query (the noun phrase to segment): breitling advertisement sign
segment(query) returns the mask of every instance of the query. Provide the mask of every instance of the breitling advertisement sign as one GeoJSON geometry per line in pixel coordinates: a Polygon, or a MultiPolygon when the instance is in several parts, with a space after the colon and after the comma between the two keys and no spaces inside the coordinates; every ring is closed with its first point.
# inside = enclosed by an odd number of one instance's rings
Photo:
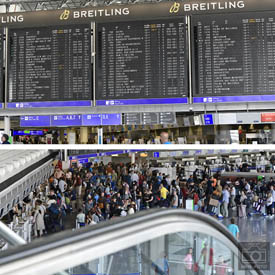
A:
{"type": "Polygon", "coordinates": [[[189,15],[194,14],[217,13],[252,11],[275,10],[275,0],[252,0],[210,1],[186,0],[188,1],[163,2],[159,3],[122,5],[117,5],[105,7],[98,7],[96,8],[88,7],[81,9],[73,9],[45,11],[8,13],[0,15],[0,26],[15,27],[42,26],[70,24],[80,24],[94,21],[99,22],[136,20],[162,18],[189,15]]]}

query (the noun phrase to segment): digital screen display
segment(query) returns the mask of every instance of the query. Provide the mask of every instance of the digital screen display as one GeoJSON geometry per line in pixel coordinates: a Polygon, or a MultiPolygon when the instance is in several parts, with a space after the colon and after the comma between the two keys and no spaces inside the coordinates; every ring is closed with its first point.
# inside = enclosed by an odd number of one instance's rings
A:
{"type": "Polygon", "coordinates": [[[21,108],[71,106],[91,106],[92,93],[91,88],[91,31],[89,25],[69,25],[65,26],[60,26],[18,29],[10,29],[8,35],[8,107],[13,108],[21,108]],[[66,104],[67,101],[71,101],[71,103],[66,104]],[[83,103],[76,103],[81,100],[83,103]],[[40,102],[47,102],[44,105],[40,102]],[[56,106],[54,102],[59,102],[56,106]]]}
{"type": "Polygon", "coordinates": [[[39,131],[33,130],[22,130],[22,131],[20,130],[16,131],[18,130],[14,130],[13,133],[14,136],[19,135],[17,136],[26,135],[30,136],[33,135],[44,135],[44,132],[41,130],[42,131],[38,130],[39,131]]]}
{"type": "Polygon", "coordinates": [[[51,117],[49,116],[20,116],[20,127],[50,127],[51,125],[51,117]]]}
{"type": "Polygon", "coordinates": [[[159,123],[162,124],[175,124],[176,122],[176,114],[173,112],[163,112],[159,113],[159,123]]]}
{"type": "Polygon", "coordinates": [[[125,113],[124,116],[124,124],[127,125],[142,125],[142,120],[141,115],[143,114],[139,113],[125,113]]]}
{"type": "Polygon", "coordinates": [[[2,102],[4,102],[4,80],[3,75],[4,59],[3,60],[4,45],[3,40],[4,42],[4,37],[3,28],[0,28],[0,109],[4,108],[2,102]]]}
{"type": "Polygon", "coordinates": [[[188,90],[187,57],[185,17],[175,19],[128,22],[104,23],[97,24],[96,57],[96,93],[97,105],[104,105],[109,106],[116,105],[139,104],[154,104],[187,103],[188,90]]]}
{"type": "Polygon", "coordinates": [[[194,71],[193,73],[194,103],[204,103],[250,101],[266,101],[275,100],[275,54],[273,41],[275,38],[275,25],[274,27],[275,16],[274,12],[255,12],[251,13],[241,13],[206,15],[192,16],[193,44],[193,65],[194,71]]]}
{"type": "Polygon", "coordinates": [[[149,112],[147,113],[142,113],[142,123],[145,125],[152,125],[159,124],[159,114],[157,113],[153,113],[149,112]]]}

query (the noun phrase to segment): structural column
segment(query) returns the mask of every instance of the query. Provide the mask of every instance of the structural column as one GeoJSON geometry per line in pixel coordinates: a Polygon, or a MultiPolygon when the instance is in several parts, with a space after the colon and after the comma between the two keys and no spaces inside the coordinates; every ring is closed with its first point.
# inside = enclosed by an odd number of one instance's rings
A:
{"type": "Polygon", "coordinates": [[[98,141],[98,144],[103,144],[103,128],[97,128],[97,133],[98,133],[97,137],[98,141]]]}
{"type": "Polygon", "coordinates": [[[135,162],[135,153],[133,153],[135,152],[131,153],[131,163],[134,164],[135,162]]]}
{"type": "Polygon", "coordinates": [[[275,141],[275,124],[272,124],[271,126],[271,130],[272,142],[274,145],[275,141]]]}
{"type": "Polygon", "coordinates": [[[68,144],[76,144],[76,131],[73,129],[68,128],[67,131],[67,138],[68,144]]]}
{"type": "Polygon", "coordinates": [[[61,128],[59,132],[60,134],[60,141],[63,145],[64,139],[64,128],[61,128]]]}
{"type": "Polygon", "coordinates": [[[6,117],[5,115],[4,120],[4,132],[8,135],[10,135],[10,117],[6,117]]]}
{"type": "Polygon", "coordinates": [[[80,127],[80,143],[83,144],[87,144],[88,142],[88,127],[80,127]]]}

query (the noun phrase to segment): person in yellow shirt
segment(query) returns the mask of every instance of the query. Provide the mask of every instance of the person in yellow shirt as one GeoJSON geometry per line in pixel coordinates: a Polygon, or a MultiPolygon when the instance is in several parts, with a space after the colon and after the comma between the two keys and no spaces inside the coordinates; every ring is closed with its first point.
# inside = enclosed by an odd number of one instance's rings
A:
{"type": "Polygon", "coordinates": [[[163,185],[164,184],[160,184],[160,193],[161,205],[159,206],[163,207],[167,205],[166,198],[167,200],[167,194],[168,196],[169,192],[163,185]]]}

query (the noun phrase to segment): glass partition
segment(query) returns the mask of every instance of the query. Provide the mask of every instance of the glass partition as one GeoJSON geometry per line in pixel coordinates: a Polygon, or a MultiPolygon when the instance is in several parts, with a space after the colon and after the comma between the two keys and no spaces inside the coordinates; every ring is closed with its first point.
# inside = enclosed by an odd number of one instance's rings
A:
{"type": "Polygon", "coordinates": [[[238,265],[239,263],[239,257],[238,252],[232,250],[223,242],[206,234],[191,232],[180,232],[167,235],[157,238],[151,240],[129,248],[86,263],[71,268],[65,271],[69,275],[82,275],[86,274],[105,275],[194,275],[251,275],[256,273],[247,265],[247,270],[240,270],[238,265]]]}

